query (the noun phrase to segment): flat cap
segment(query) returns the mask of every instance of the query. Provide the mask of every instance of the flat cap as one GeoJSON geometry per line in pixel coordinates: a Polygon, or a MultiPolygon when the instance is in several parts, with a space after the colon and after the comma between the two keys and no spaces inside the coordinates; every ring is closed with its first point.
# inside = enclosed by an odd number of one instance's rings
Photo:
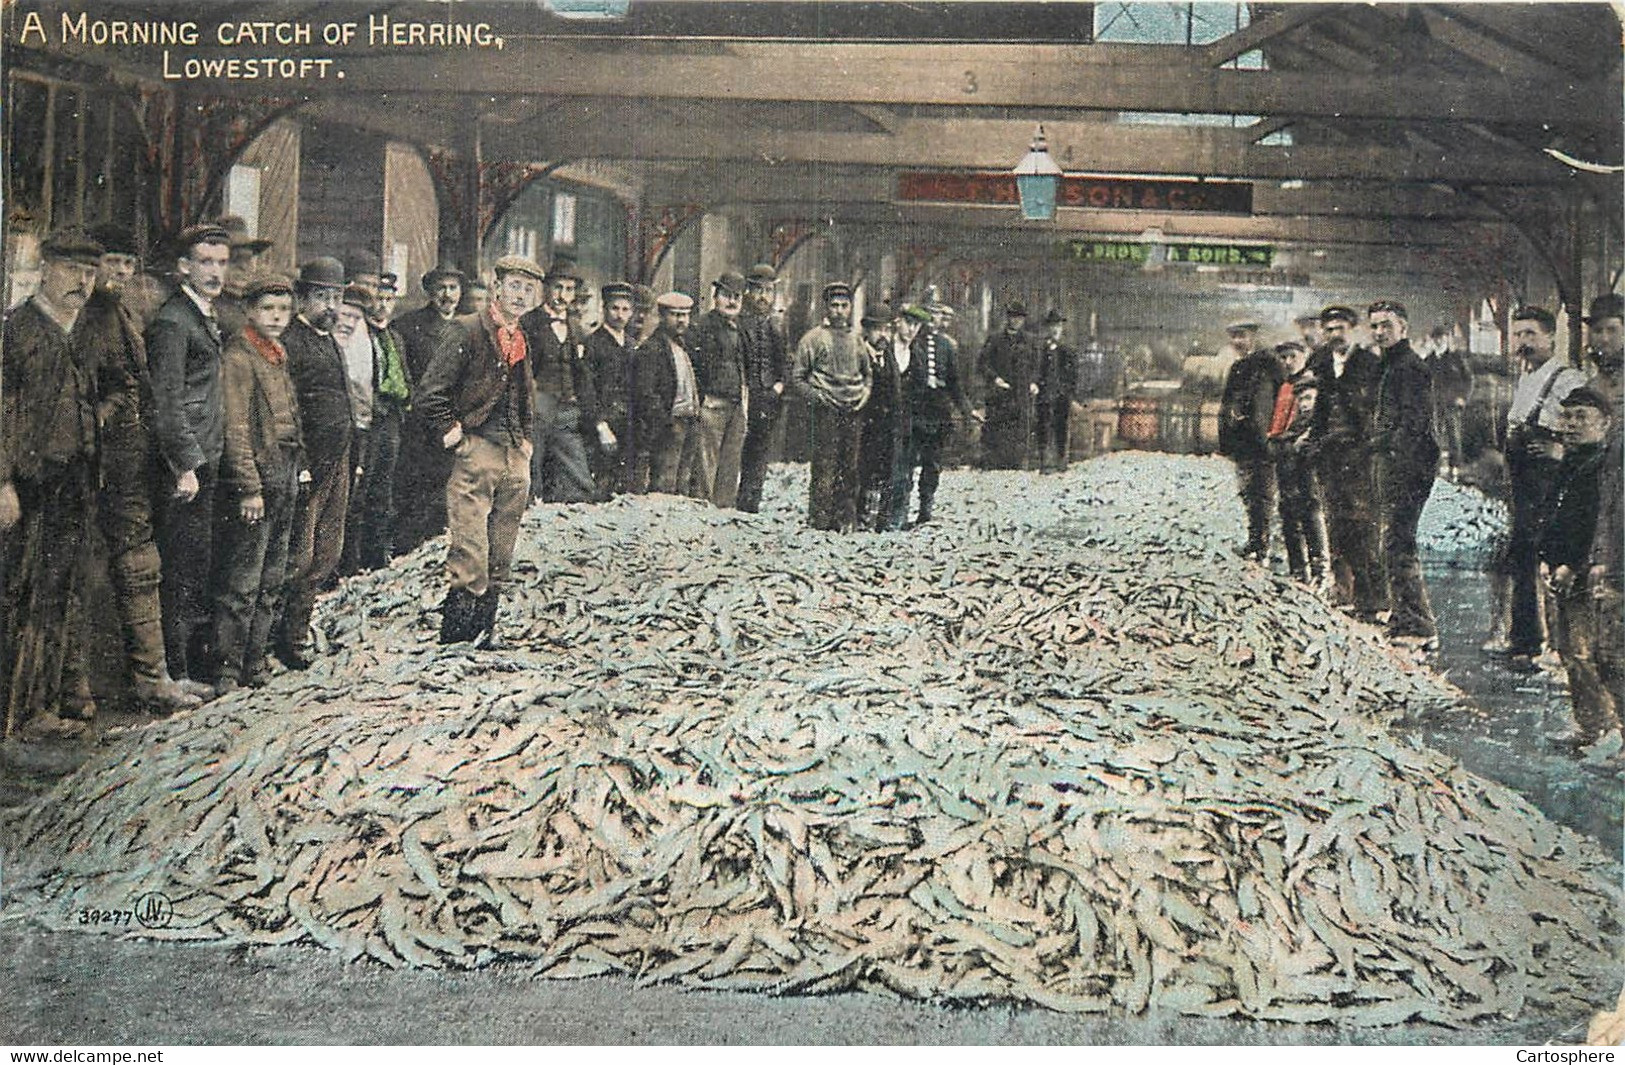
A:
{"type": "Polygon", "coordinates": [[[229,245],[232,250],[245,250],[252,254],[259,254],[274,246],[274,242],[267,239],[249,236],[246,220],[241,215],[226,215],[214,220],[216,224],[225,230],[229,236],[229,245]]]}
{"type": "Polygon", "coordinates": [[[656,300],[656,306],[661,310],[684,311],[691,311],[694,304],[693,298],[685,293],[674,291],[670,291],[659,296],[656,300]]]}
{"type": "Polygon", "coordinates": [[[43,259],[75,262],[83,265],[96,266],[105,250],[103,246],[80,229],[60,229],[49,235],[39,248],[43,259]]]}
{"type": "Polygon", "coordinates": [[[370,309],[376,297],[376,290],[370,285],[353,282],[345,286],[342,298],[342,303],[366,309],[370,309]]]}
{"type": "Polygon", "coordinates": [[[944,302],[939,302],[931,305],[931,311],[935,314],[939,314],[950,319],[956,317],[957,312],[953,306],[944,302]]]}
{"type": "Polygon", "coordinates": [[[395,295],[399,292],[398,275],[390,272],[384,272],[379,274],[377,289],[380,294],[395,295]]]}
{"type": "Polygon", "coordinates": [[[877,303],[866,307],[861,317],[861,324],[865,326],[889,324],[894,321],[896,316],[890,307],[883,303],[877,303]]]}
{"type": "Polygon", "coordinates": [[[1594,323],[1607,318],[1625,318],[1625,298],[1618,294],[1609,293],[1593,298],[1588,314],[1585,318],[1586,323],[1594,323]]]}
{"type": "Polygon", "coordinates": [[[345,282],[344,266],[338,259],[328,256],[323,256],[312,259],[301,265],[298,277],[298,286],[304,288],[330,288],[343,289],[345,282]]]}
{"type": "Polygon", "coordinates": [[[1300,341],[1294,340],[1288,340],[1275,345],[1273,349],[1274,353],[1281,356],[1293,353],[1303,353],[1307,351],[1307,346],[1300,341]]]}
{"type": "Polygon", "coordinates": [[[826,284],[822,290],[821,297],[826,302],[836,299],[851,299],[853,292],[850,284],[843,281],[833,281],[826,284]]]}
{"type": "Polygon", "coordinates": [[[1391,299],[1382,299],[1373,302],[1367,307],[1367,316],[1379,313],[1387,313],[1392,314],[1401,319],[1408,320],[1408,311],[1402,303],[1391,299]]]}
{"type": "Polygon", "coordinates": [[[454,279],[461,283],[467,283],[467,276],[460,270],[451,264],[439,264],[422,275],[420,281],[421,287],[425,290],[431,289],[443,279],[448,278],[454,279]]]}
{"type": "Polygon", "coordinates": [[[1358,316],[1352,308],[1341,305],[1329,305],[1320,312],[1319,319],[1322,324],[1339,321],[1349,324],[1357,324],[1358,316]]]}
{"type": "Polygon", "coordinates": [[[1007,317],[1028,317],[1028,310],[1024,303],[1017,301],[1013,301],[1007,305],[1004,312],[1007,317]]]}
{"type": "Polygon", "coordinates": [[[746,287],[746,280],[744,276],[736,271],[729,270],[717,277],[713,283],[713,290],[733,296],[742,295],[746,287]]]}
{"type": "Polygon", "coordinates": [[[1063,323],[1069,319],[1057,309],[1050,309],[1046,314],[1043,320],[1043,324],[1047,325],[1051,325],[1063,323]]]}
{"type": "Polygon", "coordinates": [[[931,311],[917,304],[910,304],[905,306],[901,313],[901,317],[923,324],[932,322],[933,318],[931,311]]]}
{"type": "Polygon", "coordinates": [[[539,281],[546,282],[550,276],[548,271],[544,271],[533,259],[519,255],[508,255],[497,259],[493,264],[493,274],[500,279],[505,274],[517,273],[532,277],[539,281]]]}
{"type": "Polygon", "coordinates": [[[229,247],[231,240],[229,231],[215,223],[200,223],[183,228],[173,239],[173,249],[176,257],[188,255],[193,247],[200,244],[223,244],[229,247]]]}
{"type": "Polygon", "coordinates": [[[750,285],[759,286],[767,286],[776,283],[777,279],[776,272],[772,266],[766,263],[758,263],[749,268],[746,274],[747,281],[750,285]]]}
{"type": "Polygon", "coordinates": [[[1534,321],[1547,333],[1555,332],[1557,324],[1555,315],[1545,308],[1535,305],[1524,305],[1516,309],[1511,316],[1511,321],[1534,321]]]}
{"type": "Polygon", "coordinates": [[[1256,332],[1260,329],[1260,325],[1257,321],[1249,319],[1240,319],[1229,322],[1225,327],[1226,333],[1232,334],[1237,333],[1256,332]]]}
{"type": "Polygon", "coordinates": [[[1320,319],[1319,315],[1312,313],[1300,314],[1294,318],[1294,324],[1300,326],[1314,324],[1318,324],[1320,319]]]}
{"type": "Polygon", "coordinates": [[[620,281],[612,281],[602,286],[600,290],[600,298],[605,305],[612,300],[619,299],[635,300],[634,286],[628,282],[620,281]]]}
{"type": "Polygon", "coordinates": [[[245,302],[252,303],[267,295],[283,295],[292,296],[294,289],[292,281],[287,275],[280,273],[264,273],[251,276],[242,285],[242,297],[245,302]]]}
{"type": "Polygon", "coordinates": [[[1606,415],[1611,415],[1612,411],[1608,398],[1599,391],[1587,385],[1582,385],[1566,394],[1560,402],[1560,407],[1590,406],[1600,411],[1606,415]]]}

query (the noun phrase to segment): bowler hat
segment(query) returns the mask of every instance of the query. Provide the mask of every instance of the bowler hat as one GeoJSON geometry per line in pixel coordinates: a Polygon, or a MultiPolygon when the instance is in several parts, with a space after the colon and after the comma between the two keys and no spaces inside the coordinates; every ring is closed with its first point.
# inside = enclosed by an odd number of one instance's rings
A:
{"type": "Polygon", "coordinates": [[[556,280],[574,280],[579,284],[583,280],[579,272],[575,260],[567,256],[560,255],[555,257],[546,272],[541,275],[544,281],[549,282],[556,280]]]}
{"type": "Polygon", "coordinates": [[[497,259],[493,264],[493,272],[498,279],[507,274],[516,273],[532,277],[545,283],[549,279],[550,273],[542,269],[533,259],[520,255],[508,255],[497,259]]]}
{"type": "Polygon", "coordinates": [[[776,283],[777,279],[776,272],[772,266],[766,263],[759,263],[754,265],[747,271],[746,280],[750,285],[762,287],[770,286],[776,283]]]}
{"type": "Polygon", "coordinates": [[[822,290],[822,299],[827,302],[837,299],[852,299],[852,286],[845,281],[833,281],[826,284],[822,290]]]}
{"type": "Polygon", "coordinates": [[[1618,294],[1609,293],[1593,298],[1589,313],[1585,318],[1586,324],[1593,324],[1607,318],[1625,318],[1625,298],[1618,294]]]}
{"type": "Polygon", "coordinates": [[[1051,325],[1063,323],[1069,319],[1057,309],[1051,309],[1046,314],[1042,324],[1051,325]]]}
{"type": "Polygon", "coordinates": [[[866,307],[861,317],[861,324],[865,326],[876,325],[884,325],[892,323],[896,316],[890,307],[883,303],[877,303],[866,307]]]}
{"type": "Polygon", "coordinates": [[[296,286],[303,290],[318,288],[329,288],[342,289],[345,284],[345,276],[343,264],[337,259],[330,256],[321,256],[308,261],[301,265],[296,286]]]}
{"type": "Polygon", "coordinates": [[[422,275],[420,282],[421,287],[426,291],[431,290],[442,278],[453,278],[461,284],[467,282],[467,277],[461,270],[449,264],[439,264],[422,275]]]}
{"type": "Polygon", "coordinates": [[[89,228],[88,235],[92,241],[102,246],[104,253],[139,257],[139,253],[133,232],[128,228],[113,222],[107,222],[89,228]]]}
{"type": "Polygon", "coordinates": [[[732,296],[742,295],[746,286],[746,280],[744,276],[736,271],[727,271],[715,279],[713,283],[713,290],[732,296]]]}
{"type": "Polygon", "coordinates": [[[62,229],[54,232],[41,244],[40,252],[43,258],[49,260],[71,261],[82,265],[97,266],[105,248],[82,230],[76,229],[62,229]]]}

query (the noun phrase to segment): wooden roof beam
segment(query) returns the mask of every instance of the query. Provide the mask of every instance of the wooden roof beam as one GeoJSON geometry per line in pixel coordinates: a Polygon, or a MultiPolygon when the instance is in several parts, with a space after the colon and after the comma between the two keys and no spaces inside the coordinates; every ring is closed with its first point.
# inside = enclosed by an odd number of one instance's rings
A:
{"type": "Polygon", "coordinates": [[[1284,34],[1333,12],[1335,8],[1329,5],[1315,4],[1295,4],[1272,12],[1240,29],[1203,47],[1203,62],[1210,67],[1220,67],[1244,54],[1259,48],[1284,34]]]}

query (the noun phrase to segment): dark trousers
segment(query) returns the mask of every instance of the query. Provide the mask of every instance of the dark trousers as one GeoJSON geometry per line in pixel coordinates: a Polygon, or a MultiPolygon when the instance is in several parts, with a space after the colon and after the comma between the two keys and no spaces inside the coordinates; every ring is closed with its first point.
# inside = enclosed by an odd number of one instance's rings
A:
{"type": "Polygon", "coordinates": [[[97,510],[131,672],[140,681],[155,683],[165,676],[167,668],[160,598],[161,562],[156,542],[153,516],[157,477],[150,438],[138,425],[105,425],[102,440],[102,483],[97,510]]]}
{"type": "Polygon", "coordinates": [[[1583,742],[1590,743],[1620,726],[1619,708],[1598,667],[1598,612],[1584,580],[1578,578],[1568,592],[1555,594],[1552,642],[1563,661],[1569,684],[1569,694],[1577,728],[1583,742]]]}
{"type": "Polygon", "coordinates": [[[432,438],[432,431],[418,418],[409,412],[403,420],[401,444],[396,466],[393,499],[396,518],[392,542],[393,551],[397,554],[407,553],[426,541],[445,532],[447,527],[445,487],[452,468],[451,453],[432,438]]]}
{"type": "Polygon", "coordinates": [[[982,428],[983,467],[989,469],[1026,469],[1029,443],[1033,428],[1033,398],[1023,384],[1019,390],[990,387],[986,402],[986,421],[982,428]]]}
{"type": "Polygon", "coordinates": [[[83,684],[85,625],[83,599],[88,558],[85,546],[94,526],[92,479],[89,461],[79,460],[62,469],[52,470],[47,481],[15,480],[21,511],[20,522],[3,535],[4,595],[0,603],[0,700],[4,704],[3,735],[9,735],[37,715],[54,712],[71,717],[77,688],[83,684]]]}
{"type": "Polygon", "coordinates": [[[581,434],[579,409],[574,403],[564,404],[551,394],[538,392],[534,420],[534,449],[531,461],[531,497],[550,502],[583,502],[593,499],[596,491],[586,446],[581,434]]]}
{"type": "Polygon", "coordinates": [[[1047,399],[1041,396],[1037,410],[1039,458],[1042,470],[1065,469],[1068,464],[1071,409],[1071,398],[1047,399]]]}
{"type": "Polygon", "coordinates": [[[310,644],[309,628],[316,596],[336,575],[343,556],[345,522],[353,470],[350,458],[350,446],[347,442],[336,460],[311,469],[312,481],[296,505],[290,542],[285,601],[276,644],[284,650],[304,651],[310,644]]]}
{"type": "Polygon", "coordinates": [[[253,523],[242,521],[239,502],[220,501],[223,508],[218,548],[221,558],[222,587],[215,614],[214,644],[220,680],[236,682],[263,672],[272,628],[281,612],[286,583],[290,537],[298,500],[297,471],[289,461],[283,470],[262,478],[263,518],[253,523]]]}
{"type": "Polygon", "coordinates": [[[1368,618],[1387,607],[1387,586],[1378,549],[1379,523],[1371,456],[1363,450],[1335,445],[1327,450],[1317,464],[1327,526],[1328,542],[1336,601],[1351,604],[1358,615],[1368,618]]]}
{"type": "Polygon", "coordinates": [[[1247,532],[1245,550],[1260,557],[1267,555],[1270,546],[1271,518],[1276,506],[1277,487],[1274,461],[1267,455],[1234,458],[1237,474],[1238,491],[1244,508],[1247,532]]]}
{"type": "Polygon", "coordinates": [[[177,679],[203,679],[209,671],[207,641],[210,634],[214,604],[214,565],[212,547],[215,530],[215,502],[217,471],[212,463],[196,469],[199,491],[189,503],[173,497],[173,483],[161,485],[158,542],[162,570],[160,593],[166,656],[171,675],[177,679]]]}
{"type": "Polygon", "coordinates": [[[1507,456],[1511,503],[1511,520],[1503,564],[1512,584],[1512,596],[1509,641],[1512,653],[1533,656],[1540,654],[1545,642],[1541,583],[1539,577],[1539,545],[1548,521],[1547,503],[1560,463],[1542,456],[1532,456],[1515,441],[1509,441],[1507,456]]]}
{"type": "Polygon", "coordinates": [[[1436,636],[1437,630],[1423,578],[1417,544],[1417,531],[1421,515],[1436,478],[1438,454],[1434,453],[1379,462],[1378,487],[1382,505],[1382,558],[1387,575],[1392,612],[1387,630],[1393,635],[1436,636]]]}
{"type": "Polygon", "coordinates": [[[401,451],[403,420],[399,409],[382,401],[374,405],[373,420],[363,439],[361,466],[364,474],[352,487],[346,531],[345,571],[354,572],[383,568],[392,556],[395,521],[395,470],[401,451]]]}
{"type": "MultiPolygon", "coordinates": [[[[933,513],[934,499],[941,475],[941,450],[950,428],[950,423],[938,419],[917,418],[912,422],[909,440],[908,478],[912,480],[912,468],[919,467],[918,493],[919,499],[918,519],[922,521],[929,520],[933,513]]],[[[906,489],[901,493],[905,514],[908,494],[906,489]]]]}
{"type": "Polygon", "coordinates": [[[914,447],[911,424],[906,422],[897,427],[897,445],[894,450],[890,485],[883,504],[886,511],[884,528],[889,531],[902,530],[907,525],[908,509],[913,482],[914,447]]]}
{"type": "Polygon", "coordinates": [[[809,523],[813,529],[847,532],[857,528],[858,499],[861,488],[859,470],[862,424],[861,414],[816,404],[811,409],[812,448],[809,523]]]}
{"type": "Polygon", "coordinates": [[[699,442],[698,417],[669,418],[658,428],[649,428],[639,436],[636,450],[628,457],[628,489],[637,495],[652,491],[667,494],[677,494],[683,491],[694,466],[699,442]]]}
{"type": "Polygon", "coordinates": [[[880,532],[889,528],[893,479],[901,443],[894,412],[876,413],[865,410],[862,421],[859,468],[861,487],[859,527],[880,532]]]}
{"type": "Polygon", "coordinates": [[[781,398],[770,389],[751,389],[748,394],[748,418],[745,438],[740,457],[740,480],[736,506],[739,510],[754,513],[759,511],[768,463],[781,407],[781,398]]]}
{"type": "Polygon", "coordinates": [[[1292,576],[1301,578],[1320,577],[1326,570],[1327,536],[1318,483],[1312,462],[1302,452],[1283,445],[1276,450],[1276,477],[1278,486],[1279,512],[1289,569],[1292,576]]]}

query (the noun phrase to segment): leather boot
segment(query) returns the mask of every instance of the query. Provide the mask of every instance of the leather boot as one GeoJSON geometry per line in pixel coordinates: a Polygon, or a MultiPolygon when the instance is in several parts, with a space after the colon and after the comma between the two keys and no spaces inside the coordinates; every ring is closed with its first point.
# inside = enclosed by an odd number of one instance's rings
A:
{"type": "Polygon", "coordinates": [[[497,649],[502,645],[495,629],[495,621],[499,599],[499,593],[495,587],[491,587],[484,595],[475,600],[472,625],[474,630],[472,636],[478,646],[489,649],[497,649]]]}
{"type": "Polygon", "coordinates": [[[933,497],[925,496],[920,499],[917,517],[914,524],[918,526],[930,523],[933,518],[933,497]]]}
{"type": "Polygon", "coordinates": [[[464,643],[472,639],[479,633],[479,601],[464,589],[452,588],[448,592],[442,606],[442,621],[439,639],[440,644],[464,643]]]}
{"type": "Polygon", "coordinates": [[[165,715],[199,706],[203,700],[183,687],[163,672],[156,679],[137,675],[132,679],[132,691],[135,701],[143,710],[156,715],[165,715]]]}

